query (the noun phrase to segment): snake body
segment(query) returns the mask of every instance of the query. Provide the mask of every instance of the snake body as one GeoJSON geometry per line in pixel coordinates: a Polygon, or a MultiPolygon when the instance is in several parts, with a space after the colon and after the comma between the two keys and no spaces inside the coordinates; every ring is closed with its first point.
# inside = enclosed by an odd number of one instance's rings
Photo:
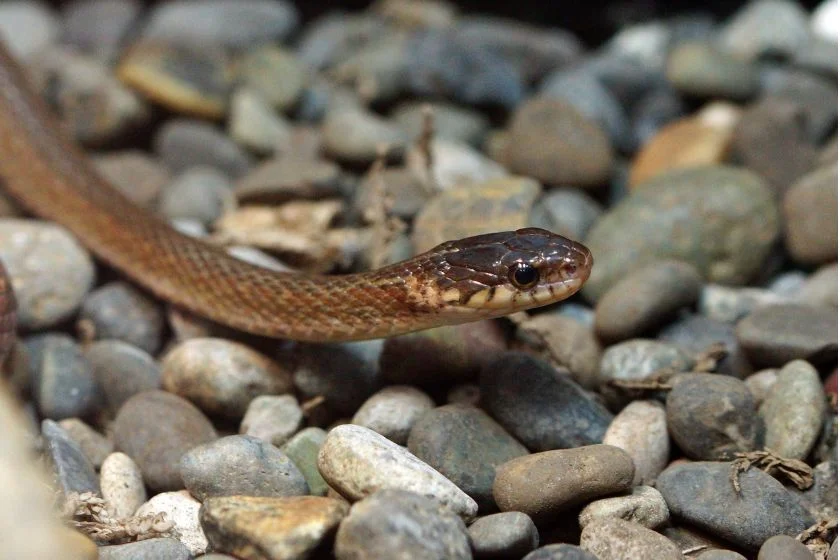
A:
{"type": "Polygon", "coordinates": [[[476,236],[443,244],[411,259],[365,273],[323,276],[276,272],[238,260],[219,248],[179,233],[153,214],[136,206],[98,175],[80,148],[70,141],[5,48],[0,44],[0,176],[4,190],[30,212],[65,226],[96,256],[160,298],[196,314],[237,329],[261,335],[309,341],[335,341],[385,337],[437,326],[494,317],[564,299],[577,291],[589,276],[592,260],[585,246],[538,228],[476,236]]]}

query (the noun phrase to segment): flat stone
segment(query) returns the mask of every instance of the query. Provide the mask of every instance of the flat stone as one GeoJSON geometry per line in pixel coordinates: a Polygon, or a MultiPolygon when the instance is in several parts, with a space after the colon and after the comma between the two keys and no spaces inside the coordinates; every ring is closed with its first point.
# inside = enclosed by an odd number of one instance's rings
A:
{"type": "Polygon", "coordinates": [[[574,447],[600,443],[613,416],[601,405],[589,397],[583,389],[567,376],[558,375],[550,364],[527,354],[510,352],[489,363],[481,372],[480,384],[483,405],[498,422],[530,449],[537,451],[574,447]]]}
{"type": "Polygon", "coordinates": [[[838,174],[836,164],[819,168],[807,174],[794,183],[785,195],[782,207],[784,218],[786,247],[793,258],[799,263],[810,265],[828,263],[837,260],[837,213],[829,210],[837,205],[838,174]]]}
{"type": "Polygon", "coordinates": [[[172,523],[171,534],[189,549],[193,555],[199,555],[206,551],[208,543],[199,520],[199,512],[202,504],[196,500],[186,491],[164,492],[153,497],[137,510],[136,516],[141,517],[162,514],[172,523]]]}
{"type": "Polygon", "coordinates": [[[424,415],[434,408],[434,402],[428,395],[413,387],[405,385],[393,385],[385,388],[372,395],[353,416],[352,423],[369,428],[400,445],[405,445],[413,427],[424,415]]]}
{"type": "Polygon", "coordinates": [[[455,560],[467,560],[472,557],[466,528],[462,520],[437,502],[422,495],[395,489],[384,489],[376,492],[352,506],[349,514],[341,524],[336,536],[335,555],[338,560],[362,559],[383,560],[401,557],[410,558],[443,558],[455,560]]]}
{"type": "Polygon", "coordinates": [[[147,495],[140,469],[134,461],[124,453],[114,452],[109,455],[102,464],[100,475],[100,483],[102,496],[105,501],[108,512],[117,520],[125,520],[133,516],[135,511],[147,500],[147,495]]]}
{"type": "Polygon", "coordinates": [[[732,469],[730,463],[718,462],[696,462],[671,466],[660,475],[657,481],[657,487],[667,502],[672,518],[686,523],[753,551],[758,549],[770,536],[782,534],[794,536],[814,523],[814,519],[787,491],[781,483],[759,469],[753,468],[738,475],[741,491],[736,492],[732,484],[732,469]]]}
{"type": "Polygon", "coordinates": [[[793,459],[805,460],[818,439],[826,410],[826,400],[820,376],[813,366],[802,360],[795,360],[785,365],[779,372],[776,381],[758,411],[766,426],[764,445],[782,457],[793,459]]]}
{"type": "Polygon", "coordinates": [[[478,503],[480,510],[491,511],[495,508],[492,492],[497,467],[511,459],[529,454],[527,449],[515,439],[481,409],[465,404],[450,404],[435,409],[425,414],[414,426],[408,439],[408,449],[423,461],[448,478],[478,503]]]}
{"type": "Polygon", "coordinates": [[[319,451],[326,438],[326,432],[320,428],[314,427],[309,427],[299,431],[280,448],[295,464],[303,475],[312,495],[322,496],[326,495],[328,486],[318,470],[317,463],[319,451]]]}
{"type": "Polygon", "coordinates": [[[635,486],[630,495],[605,498],[591,502],[581,512],[578,517],[579,525],[584,529],[591,523],[610,518],[621,519],[638,524],[649,529],[656,529],[669,521],[669,512],[666,504],[661,494],[654,488],[647,486],[635,486]]]}
{"type": "Polygon", "coordinates": [[[664,560],[669,559],[680,560],[684,557],[678,547],[664,536],[639,524],[615,518],[609,518],[593,521],[584,528],[581,534],[580,544],[581,548],[595,555],[601,560],[617,560],[625,558],[655,558],[664,560]]]}
{"type": "Polygon", "coordinates": [[[665,408],[660,402],[653,400],[640,400],[631,402],[618,413],[609,426],[603,438],[603,443],[622,449],[632,457],[635,466],[634,485],[644,484],[649,485],[654,483],[658,475],[667,466],[670,455],[670,443],[665,408]]]}
{"type": "Polygon", "coordinates": [[[159,304],[126,282],[112,282],[96,289],[85,298],[80,313],[80,318],[92,322],[95,340],[112,339],[121,340],[153,355],[161,347],[165,319],[163,311],[159,304]]]}
{"type": "Polygon", "coordinates": [[[258,438],[266,442],[279,447],[292,437],[300,426],[303,419],[303,412],[294,396],[290,395],[262,395],[255,398],[250,402],[240,425],[240,433],[258,438]]]}
{"type": "Polygon", "coordinates": [[[749,390],[742,381],[728,376],[713,374],[686,374],[679,379],[667,396],[666,409],[669,432],[681,450],[693,459],[708,460],[720,460],[733,459],[736,453],[752,451],[759,447],[763,424],[755,409],[755,402],[749,390]]]}
{"type": "Polygon", "coordinates": [[[87,417],[95,413],[102,404],[101,390],[93,373],[91,365],[85,357],[82,348],[68,335],[56,333],[48,333],[28,338],[25,342],[29,353],[33,382],[34,399],[43,417],[57,420],[76,417],[87,417]]]}
{"type": "Polygon", "coordinates": [[[521,558],[536,548],[539,543],[539,533],[532,520],[525,514],[521,512],[503,512],[482,517],[478,519],[469,527],[468,532],[474,557],[479,559],[486,558],[521,558]]]}
{"type": "Polygon", "coordinates": [[[185,486],[190,493],[200,501],[219,496],[253,496],[282,497],[306,495],[309,489],[303,476],[294,463],[281,451],[269,443],[250,436],[235,435],[221,438],[215,441],[192,448],[180,458],[179,470],[185,486]]]}
{"type": "Polygon", "coordinates": [[[287,497],[265,497],[230,496],[209,498],[201,508],[201,522],[211,546],[215,551],[228,553],[240,558],[262,558],[268,560],[290,560],[308,557],[335,529],[349,509],[345,502],[328,498],[311,496],[287,497]]]}
{"type": "Polygon", "coordinates": [[[98,495],[100,491],[98,479],[93,465],[83,452],[80,446],[57,424],[51,420],[43,420],[42,425],[42,435],[44,439],[46,450],[46,459],[52,473],[54,486],[59,493],[63,501],[69,499],[70,495],[91,492],[98,495]]]}
{"type": "Polygon", "coordinates": [[[474,518],[478,508],[476,502],[441,474],[406,450],[370,429],[352,425],[342,425],[330,430],[319,454],[318,466],[322,476],[330,485],[348,499],[359,500],[381,489],[398,489],[421,493],[466,519],[474,518]]]}
{"type": "Polygon", "coordinates": [[[175,538],[154,538],[126,544],[99,547],[99,560],[156,560],[164,558],[168,560],[189,560],[193,558],[189,548],[175,538]]]}
{"type": "Polygon", "coordinates": [[[526,513],[538,522],[543,521],[597,498],[629,490],[632,484],[634,469],[632,458],[619,448],[605,445],[593,445],[576,448],[541,452],[511,460],[498,467],[492,493],[501,511],[520,511],[526,513]]]}
{"type": "Polygon", "coordinates": [[[59,426],[64,429],[68,436],[78,443],[85,454],[97,470],[101,467],[106,457],[113,452],[114,448],[113,443],[104,436],[83,421],[77,418],[68,418],[58,422],[59,426]]]}
{"type": "Polygon", "coordinates": [[[106,408],[111,415],[115,415],[123,404],[135,394],[160,388],[160,368],[155,359],[145,351],[119,340],[100,340],[85,347],[85,355],[91,366],[104,398],[106,408]]]}
{"type": "Polygon", "coordinates": [[[728,550],[718,549],[711,550],[707,550],[700,553],[696,558],[698,560],[747,560],[744,556],[736,552],[728,550]]]}

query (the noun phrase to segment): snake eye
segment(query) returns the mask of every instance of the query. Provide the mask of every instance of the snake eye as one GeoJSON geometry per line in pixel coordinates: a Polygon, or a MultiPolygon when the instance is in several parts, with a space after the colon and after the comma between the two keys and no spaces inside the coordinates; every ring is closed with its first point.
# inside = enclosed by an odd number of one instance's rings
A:
{"type": "Polygon", "coordinates": [[[539,271],[534,267],[525,263],[518,263],[510,269],[510,279],[514,286],[520,289],[528,289],[534,286],[539,280],[539,271]]]}

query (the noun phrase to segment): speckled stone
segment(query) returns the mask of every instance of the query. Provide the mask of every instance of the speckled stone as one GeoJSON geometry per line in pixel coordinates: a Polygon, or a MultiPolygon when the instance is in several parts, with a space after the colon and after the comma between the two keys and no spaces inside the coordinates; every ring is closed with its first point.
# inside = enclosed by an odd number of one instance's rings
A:
{"type": "Polygon", "coordinates": [[[101,389],[106,406],[110,414],[115,415],[122,405],[133,395],[141,392],[160,388],[160,368],[154,358],[144,351],[127,343],[116,340],[103,340],[92,343],[85,348],[85,356],[90,363],[95,377],[101,389]]]}
{"type": "Polygon", "coordinates": [[[94,413],[102,405],[102,394],[89,362],[84,356],[82,348],[69,335],[48,333],[31,337],[25,341],[27,347],[33,379],[33,396],[42,417],[58,420],[66,418],[79,417],[84,418],[94,413]]]}
{"type": "Polygon", "coordinates": [[[833,457],[814,466],[813,471],[814,484],[806,490],[801,492],[791,489],[792,494],[800,499],[803,506],[811,512],[815,519],[830,518],[837,517],[838,509],[838,463],[833,457]]]}
{"type": "Polygon", "coordinates": [[[578,517],[581,528],[585,528],[590,523],[609,518],[617,518],[637,523],[650,529],[655,529],[665,524],[669,519],[669,512],[666,504],[661,494],[654,488],[647,486],[635,486],[630,495],[605,498],[594,501],[584,507],[578,517]]]}
{"type": "Polygon", "coordinates": [[[537,522],[544,521],[556,515],[597,498],[629,490],[632,484],[634,469],[632,458],[621,449],[606,445],[593,445],[576,448],[547,451],[513,459],[498,467],[492,493],[501,511],[520,511],[529,515],[537,522]]]}
{"type": "Polygon", "coordinates": [[[613,416],[601,405],[590,398],[583,389],[567,376],[558,375],[550,364],[527,354],[511,352],[490,363],[481,371],[480,385],[483,405],[494,418],[514,436],[531,449],[537,451],[574,447],[600,443],[613,416]]]}
{"type": "Polygon", "coordinates": [[[611,386],[613,381],[626,381],[641,380],[662,371],[685,372],[691,369],[693,362],[689,355],[676,345],[645,339],[633,339],[608,347],[603,354],[600,369],[600,391],[610,405],[614,407],[621,407],[630,401],[626,393],[611,386]]]}
{"type": "Polygon", "coordinates": [[[818,168],[796,181],[786,193],[782,205],[785,229],[785,243],[789,253],[797,262],[807,265],[822,264],[837,260],[837,213],[832,210],[837,208],[838,173],[836,164],[818,168]]]}
{"type": "Polygon", "coordinates": [[[252,158],[229,137],[210,124],[202,121],[186,119],[170,119],[162,126],[154,138],[154,151],[163,162],[176,174],[190,168],[205,165],[217,168],[233,179],[245,174],[251,166],[252,158]]]}
{"type": "Polygon", "coordinates": [[[434,408],[434,402],[428,395],[413,387],[405,385],[392,385],[381,390],[371,396],[353,416],[352,423],[369,428],[400,445],[405,445],[412,428],[422,416],[434,408]]]}
{"type": "Polygon", "coordinates": [[[328,486],[318,470],[317,463],[318,453],[326,438],[326,431],[316,427],[309,427],[300,431],[280,448],[295,464],[303,475],[312,495],[326,496],[328,486]]]}
{"type": "Polygon", "coordinates": [[[414,427],[408,439],[408,449],[418,457],[453,482],[477,502],[481,510],[488,511],[496,507],[491,493],[497,467],[511,459],[528,454],[527,449],[517,441],[481,409],[465,404],[452,404],[439,407],[425,414],[414,427]]]}
{"type": "Polygon", "coordinates": [[[525,514],[521,512],[503,512],[479,518],[469,527],[468,532],[474,557],[480,559],[521,558],[539,545],[539,533],[532,520],[525,514]]]}
{"type": "Polygon", "coordinates": [[[779,372],[776,381],[758,411],[766,426],[764,445],[782,457],[794,459],[805,460],[819,437],[827,405],[825,395],[820,377],[816,369],[804,360],[795,360],[785,365],[779,372]]]}
{"type": "Polygon", "coordinates": [[[168,520],[172,522],[171,534],[187,547],[193,555],[199,555],[206,551],[208,543],[199,520],[199,511],[202,504],[196,500],[186,491],[164,492],[153,497],[138,509],[136,513],[137,516],[153,516],[160,513],[165,514],[168,520]]]}
{"type": "Polygon", "coordinates": [[[295,496],[309,494],[309,489],[302,474],[293,462],[281,451],[269,443],[250,436],[234,435],[192,448],[181,457],[179,464],[181,476],[188,491],[201,502],[210,497],[227,496],[295,496]]]}
{"type": "Polygon", "coordinates": [[[654,558],[664,560],[682,560],[684,557],[678,547],[664,536],[641,525],[621,519],[613,518],[592,521],[581,532],[580,546],[585,550],[594,554],[601,560],[616,560],[634,558],[654,558]]]}
{"type": "Polygon", "coordinates": [[[736,335],[750,362],[757,367],[779,367],[794,359],[806,359],[816,364],[828,360],[837,353],[837,329],[836,310],[799,304],[778,304],[760,307],[738,322],[736,329],[736,335]]]}
{"type": "Polygon", "coordinates": [[[99,469],[108,455],[113,452],[113,443],[104,436],[95,430],[83,421],[77,418],[66,418],[58,423],[72,439],[78,443],[80,447],[96,469],[99,469]]]}
{"type": "Polygon", "coordinates": [[[577,546],[569,544],[553,544],[538,548],[523,558],[523,560],[599,560],[597,557],[577,546]]]}
{"type": "Polygon", "coordinates": [[[702,279],[694,267],[689,264],[678,261],[657,261],[635,270],[612,286],[599,300],[596,307],[595,326],[598,336],[606,342],[614,342],[642,336],[661,326],[673,318],[680,309],[693,305],[699,297],[702,285],[702,279]]]}
{"type": "Polygon", "coordinates": [[[422,495],[402,490],[384,489],[377,492],[354,505],[340,527],[336,536],[335,555],[338,560],[352,560],[357,559],[386,560],[396,558],[443,558],[455,560],[467,560],[472,557],[466,527],[461,519],[439,504],[422,495]]]}
{"type": "Polygon", "coordinates": [[[116,447],[134,459],[141,468],[145,482],[153,490],[167,490],[184,488],[178,467],[182,455],[198,445],[215,440],[218,436],[210,421],[190,402],[178,396],[161,391],[148,391],[134,395],[121,408],[113,424],[113,434],[116,447]]]}
{"type": "Polygon", "coordinates": [[[158,304],[129,284],[122,282],[113,282],[96,289],[87,296],[80,311],[80,318],[92,321],[95,339],[114,339],[121,340],[152,354],[160,348],[164,321],[163,311],[158,304]]]}
{"type": "Polygon", "coordinates": [[[277,362],[243,344],[219,338],[195,338],[181,343],[172,349],[162,361],[162,386],[166,390],[187,398],[207,413],[239,418],[245,413],[250,402],[257,396],[286,393],[292,388],[291,373],[277,362]]]}
{"type": "Polygon", "coordinates": [[[93,465],[83,452],[80,446],[56,423],[51,420],[44,420],[41,425],[43,439],[45,444],[46,460],[53,477],[52,481],[54,487],[60,494],[62,501],[67,500],[70,494],[75,493],[79,494],[89,492],[99,494],[100,490],[98,478],[93,465]]]}
{"type": "Polygon", "coordinates": [[[696,462],[671,466],[662,473],[657,481],[657,487],[667,502],[672,518],[679,522],[684,522],[750,550],[757,550],[769,537],[780,534],[796,535],[815,522],[813,518],[779,482],[759,469],[753,468],[739,475],[740,494],[734,490],[731,479],[732,473],[731,464],[723,462],[696,462]]]}
{"type": "Polygon", "coordinates": [[[240,558],[253,559],[290,560],[309,557],[322,541],[331,534],[349,509],[345,502],[328,498],[311,496],[289,497],[264,497],[231,496],[207,499],[200,512],[202,526],[213,549],[218,552],[225,552],[240,558]]]}
{"type": "Polygon", "coordinates": [[[174,560],[189,560],[193,558],[189,548],[175,538],[154,538],[126,544],[99,547],[98,560],[157,560],[161,559],[174,560]]]}
{"type": "Polygon", "coordinates": [[[105,501],[108,512],[117,520],[124,520],[130,518],[134,513],[147,499],[147,494],[140,469],[134,461],[124,453],[114,452],[109,455],[102,464],[100,475],[100,483],[102,496],[105,501]]]}
{"type": "Polygon", "coordinates": [[[671,258],[693,264],[706,280],[734,284],[746,282],[758,271],[779,233],[779,219],[775,201],[765,182],[753,173],[742,169],[724,166],[707,166],[667,172],[641,184],[602,217],[589,232],[586,242],[598,264],[582,291],[587,298],[597,300],[612,286],[634,269],[654,261],[671,258]]]}
{"type": "Polygon", "coordinates": [[[669,432],[682,451],[691,458],[703,460],[724,460],[734,458],[735,453],[755,450],[759,446],[764,424],[756,412],[755,402],[749,390],[743,382],[732,377],[714,374],[686,374],[675,381],[673,389],[667,394],[666,411],[669,432]]]}
{"type": "Polygon", "coordinates": [[[670,454],[670,443],[665,408],[660,402],[652,400],[641,400],[631,402],[618,413],[609,426],[603,438],[603,443],[620,448],[630,455],[635,465],[634,485],[645,484],[653,484],[661,471],[666,467],[670,454]]]}
{"type": "Polygon", "coordinates": [[[445,477],[405,449],[369,429],[349,424],[338,426],[330,431],[319,453],[318,463],[319,471],[329,485],[350,500],[359,500],[381,489],[395,489],[419,492],[466,519],[474,518],[478,508],[476,502],[445,477]]]}
{"type": "Polygon", "coordinates": [[[34,220],[4,219],[0,224],[0,258],[7,269],[18,304],[17,315],[18,326],[24,329],[42,329],[56,324],[70,317],[80,306],[83,299],[94,283],[95,269],[90,255],[67,230],[57,225],[34,220]]]}

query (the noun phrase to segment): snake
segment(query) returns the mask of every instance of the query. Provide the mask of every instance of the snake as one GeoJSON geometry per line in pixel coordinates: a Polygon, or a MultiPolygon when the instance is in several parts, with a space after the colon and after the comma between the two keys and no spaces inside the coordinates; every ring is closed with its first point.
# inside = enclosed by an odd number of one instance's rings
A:
{"type": "MultiPolygon", "coordinates": [[[[62,127],[58,118],[31,85],[21,67],[0,42],[0,188],[30,214],[58,223],[72,233],[93,255],[159,299],[204,318],[235,329],[262,336],[312,342],[337,342],[389,337],[436,327],[499,317],[563,300],[577,292],[588,278],[594,261],[589,250],[581,243],[536,227],[482,234],[446,242],[416,256],[366,272],[324,275],[274,271],[233,257],[222,248],[178,232],[162,218],[134,204],[96,171],[83,151],[62,127]]],[[[0,280],[0,344],[14,320],[13,274],[0,280]]]]}

